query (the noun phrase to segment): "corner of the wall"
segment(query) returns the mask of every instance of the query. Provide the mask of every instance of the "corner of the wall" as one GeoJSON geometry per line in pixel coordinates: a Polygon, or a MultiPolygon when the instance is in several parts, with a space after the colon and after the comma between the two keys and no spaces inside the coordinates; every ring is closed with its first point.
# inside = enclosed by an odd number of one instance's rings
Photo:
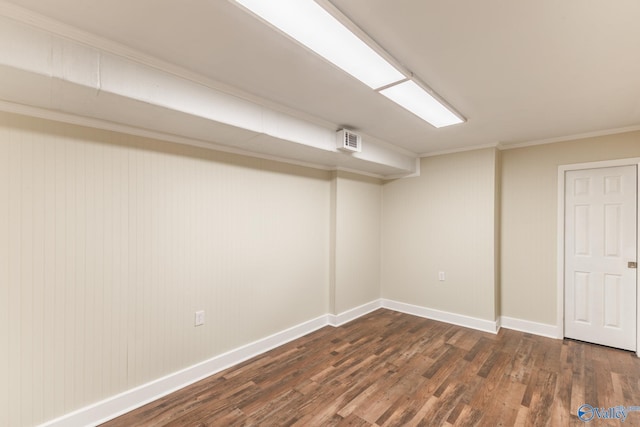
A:
{"type": "Polygon", "coordinates": [[[335,327],[341,326],[356,319],[360,317],[376,310],[382,307],[382,300],[378,299],[354,308],[348,310],[339,314],[328,314],[328,324],[335,327]]]}
{"type": "Polygon", "coordinates": [[[557,325],[546,324],[520,319],[513,318],[505,316],[501,316],[498,321],[500,326],[504,328],[532,334],[554,339],[562,339],[562,333],[557,325]]]}
{"type": "Polygon", "coordinates": [[[429,308],[392,300],[382,299],[382,307],[392,310],[425,318],[438,321],[491,333],[496,335],[498,331],[498,322],[468,316],[429,308]]]}

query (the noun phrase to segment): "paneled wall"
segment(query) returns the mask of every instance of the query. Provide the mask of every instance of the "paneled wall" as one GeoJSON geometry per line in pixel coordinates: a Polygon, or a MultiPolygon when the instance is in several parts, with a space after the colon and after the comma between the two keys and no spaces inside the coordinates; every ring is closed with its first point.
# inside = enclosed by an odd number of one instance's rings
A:
{"type": "Polygon", "coordinates": [[[27,426],[48,420],[237,347],[329,312],[330,172],[316,170],[155,141],[120,134],[2,113],[0,117],[0,426],[27,426]],[[194,311],[205,310],[206,325],[194,328],[194,311]]]}
{"type": "Polygon", "coordinates": [[[334,173],[332,184],[333,210],[333,226],[335,235],[334,260],[331,308],[332,314],[338,314],[380,298],[381,225],[382,189],[380,180],[345,172],[339,171],[334,173]]]}
{"type": "Polygon", "coordinates": [[[506,150],[502,151],[501,269],[501,315],[551,325],[557,325],[557,285],[556,281],[557,265],[557,187],[558,165],[640,157],[640,131],[620,134],[506,150]]]}
{"type": "Polygon", "coordinates": [[[382,274],[382,297],[410,304],[490,321],[496,320],[496,294],[498,285],[495,258],[497,252],[496,229],[496,201],[498,189],[496,182],[498,163],[496,149],[483,149],[474,151],[422,158],[420,177],[385,182],[383,191],[382,274]],[[445,272],[445,281],[439,281],[439,271],[445,272]]]}
{"type": "Polygon", "coordinates": [[[563,164],[640,156],[640,132],[507,150],[487,149],[423,158],[419,177],[384,182],[344,172],[321,171],[0,112],[0,426],[31,426],[70,412],[327,313],[339,314],[379,298],[491,321],[503,316],[547,324],[556,323],[556,256],[557,166],[563,164]],[[206,325],[194,328],[194,311],[205,310],[206,325]],[[438,281],[438,271],[445,272],[446,280],[438,281]]]}

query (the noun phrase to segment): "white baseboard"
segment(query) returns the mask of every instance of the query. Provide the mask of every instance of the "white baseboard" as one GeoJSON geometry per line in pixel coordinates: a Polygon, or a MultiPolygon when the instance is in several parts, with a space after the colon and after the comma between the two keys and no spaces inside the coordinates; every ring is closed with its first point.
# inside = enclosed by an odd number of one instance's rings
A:
{"type": "Polygon", "coordinates": [[[562,338],[557,326],[506,317],[500,317],[500,323],[442,311],[386,299],[378,299],[336,315],[328,314],[308,321],[187,368],[78,410],[43,424],[39,427],[74,427],[95,426],[142,406],[214,374],[328,325],[340,326],[378,309],[383,308],[496,334],[500,325],[506,328],[553,338],[562,338]]]}
{"type": "Polygon", "coordinates": [[[500,326],[505,328],[533,334],[556,339],[563,339],[563,334],[559,327],[555,325],[544,324],[531,321],[502,316],[500,319],[500,326]]]}
{"type": "Polygon", "coordinates": [[[391,300],[382,299],[382,307],[396,311],[457,325],[495,334],[497,333],[498,327],[497,322],[472,317],[443,311],[428,308],[391,300]]]}
{"type": "Polygon", "coordinates": [[[340,326],[358,318],[364,315],[374,311],[382,307],[382,300],[378,299],[346,311],[341,313],[337,315],[329,314],[328,316],[329,324],[333,326],[340,326]]]}
{"type": "Polygon", "coordinates": [[[319,317],[233,350],[164,377],[127,391],[42,424],[40,427],[75,427],[94,426],[100,424],[160,398],[223,370],[319,329],[330,324],[327,314],[319,317]]]}

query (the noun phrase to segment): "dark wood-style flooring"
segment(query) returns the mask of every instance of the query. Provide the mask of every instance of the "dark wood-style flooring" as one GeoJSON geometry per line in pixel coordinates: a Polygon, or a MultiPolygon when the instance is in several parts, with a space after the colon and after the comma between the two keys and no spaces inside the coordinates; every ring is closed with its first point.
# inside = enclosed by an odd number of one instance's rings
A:
{"type": "MultiPolygon", "coordinates": [[[[577,416],[578,407],[586,403],[599,408],[640,405],[640,361],[634,353],[568,340],[556,340],[505,329],[495,335],[392,311],[381,309],[338,328],[326,327],[208,378],[104,424],[103,427],[140,426],[463,426],[585,426],[577,416]]],[[[640,412],[630,412],[625,421],[595,418],[588,425],[640,425],[640,412]]]]}

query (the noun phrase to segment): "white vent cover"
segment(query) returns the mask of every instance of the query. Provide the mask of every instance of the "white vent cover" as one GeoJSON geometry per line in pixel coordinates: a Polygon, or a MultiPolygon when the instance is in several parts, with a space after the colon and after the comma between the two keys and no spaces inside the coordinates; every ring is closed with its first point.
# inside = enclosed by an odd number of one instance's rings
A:
{"type": "Polygon", "coordinates": [[[361,152],[362,146],[362,141],[361,136],[353,132],[346,129],[342,129],[337,132],[336,143],[337,141],[337,148],[341,150],[353,152],[361,152]]]}

